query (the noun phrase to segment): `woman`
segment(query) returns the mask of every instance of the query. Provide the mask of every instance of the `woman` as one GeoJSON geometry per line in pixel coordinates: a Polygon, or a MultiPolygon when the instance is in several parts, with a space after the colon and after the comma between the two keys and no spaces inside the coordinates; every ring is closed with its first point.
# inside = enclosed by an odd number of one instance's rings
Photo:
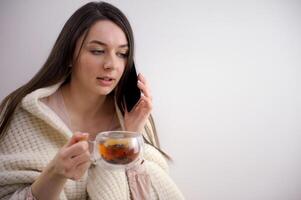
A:
{"type": "Polygon", "coordinates": [[[115,7],[107,3],[101,2],[93,2],[85,5],[76,11],[65,24],[47,60],[42,68],[29,82],[6,97],[1,104],[0,145],[0,199],[37,199],[41,200],[56,199],[113,199],[183,199],[182,195],[168,175],[168,167],[164,157],[168,156],[160,150],[151,116],[152,102],[149,88],[145,79],[140,73],[138,77],[138,87],[141,91],[141,98],[131,111],[125,110],[124,101],[125,82],[133,65],[134,41],[131,27],[123,13],[115,7]],[[96,133],[107,130],[122,130],[143,132],[145,143],[144,161],[131,170],[125,171],[111,171],[90,163],[90,154],[87,140],[94,140],[96,133]]]}

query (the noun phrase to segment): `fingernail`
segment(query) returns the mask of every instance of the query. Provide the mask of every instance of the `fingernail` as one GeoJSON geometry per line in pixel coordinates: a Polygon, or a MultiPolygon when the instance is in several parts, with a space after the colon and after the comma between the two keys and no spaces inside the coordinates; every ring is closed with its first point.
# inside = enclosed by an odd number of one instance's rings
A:
{"type": "Polygon", "coordinates": [[[80,135],[85,136],[89,136],[89,134],[87,133],[83,133],[80,135]]]}
{"type": "Polygon", "coordinates": [[[87,133],[81,133],[80,136],[81,140],[86,140],[89,136],[89,134],[87,133]]]}

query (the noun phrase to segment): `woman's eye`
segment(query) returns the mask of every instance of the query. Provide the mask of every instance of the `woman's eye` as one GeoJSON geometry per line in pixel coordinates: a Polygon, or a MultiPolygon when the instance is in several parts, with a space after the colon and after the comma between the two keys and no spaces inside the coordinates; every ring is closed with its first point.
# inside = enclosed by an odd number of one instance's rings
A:
{"type": "Polygon", "coordinates": [[[118,56],[122,58],[128,58],[128,53],[117,53],[118,56]]]}
{"type": "Polygon", "coordinates": [[[104,50],[91,50],[91,53],[95,55],[100,55],[104,53],[104,50]]]}

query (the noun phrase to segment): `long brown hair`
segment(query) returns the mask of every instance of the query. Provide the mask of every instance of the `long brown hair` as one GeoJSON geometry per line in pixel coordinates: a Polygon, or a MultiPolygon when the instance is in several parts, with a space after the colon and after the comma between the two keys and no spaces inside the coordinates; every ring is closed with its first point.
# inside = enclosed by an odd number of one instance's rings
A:
{"type": "MultiPolygon", "coordinates": [[[[4,135],[11,121],[16,108],[25,96],[35,90],[40,88],[47,87],[62,81],[66,82],[70,81],[71,69],[69,66],[72,62],[74,54],[76,43],[81,36],[83,36],[82,46],[91,26],[96,22],[100,20],[110,20],[122,29],[126,36],[129,49],[127,63],[123,74],[115,90],[117,104],[122,113],[125,113],[122,104],[124,97],[123,90],[124,92],[124,84],[128,76],[130,70],[133,64],[134,50],[134,43],[133,32],[129,22],[124,14],[117,7],[105,2],[90,2],[81,7],[68,19],[58,37],[46,61],[40,70],[30,81],[14,91],[4,98],[0,106],[0,138],[4,135]]],[[[160,150],[159,143],[154,124],[152,122],[152,131],[155,136],[157,146],[148,141],[146,141],[157,148],[165,157],[170,158],[164,152],[160,150]]],[[[152,117],[150,117],[150,121],[153,122],[152,117]]],[[[147,130],[148,134],[151,130],[147,130]]]]}

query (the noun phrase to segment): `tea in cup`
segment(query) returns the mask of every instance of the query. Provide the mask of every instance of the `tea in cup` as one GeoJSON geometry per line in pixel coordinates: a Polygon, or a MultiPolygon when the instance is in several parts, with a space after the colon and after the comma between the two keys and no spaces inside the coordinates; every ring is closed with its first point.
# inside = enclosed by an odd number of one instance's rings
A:
{"type": "Polygon", "coordinates": [[[94,141],[92,141],[94,147],[92,151],[92,160],[94,164],[100,164],[111,169],[129,168],[134,165],[137,161],[141,159],[143,144],[142,134],[136,132],[122,131],[108,131],[106,132],[102,132],[97,135],[94,141]]]}

